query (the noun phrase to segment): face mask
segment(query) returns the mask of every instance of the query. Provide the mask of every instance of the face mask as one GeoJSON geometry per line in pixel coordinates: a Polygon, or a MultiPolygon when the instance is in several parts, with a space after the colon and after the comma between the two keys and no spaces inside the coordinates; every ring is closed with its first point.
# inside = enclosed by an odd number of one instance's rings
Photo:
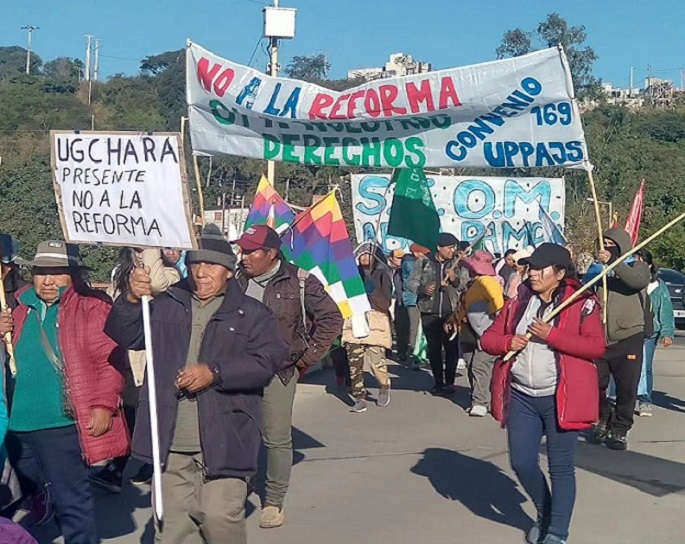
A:
{"type": "Polygon", "coordinates": [[[611,254],[613,259],[618,259],[621,255],[620,248],[617,246],[610,246],[612,247],[607,247],[606,250],[611,254]]]}

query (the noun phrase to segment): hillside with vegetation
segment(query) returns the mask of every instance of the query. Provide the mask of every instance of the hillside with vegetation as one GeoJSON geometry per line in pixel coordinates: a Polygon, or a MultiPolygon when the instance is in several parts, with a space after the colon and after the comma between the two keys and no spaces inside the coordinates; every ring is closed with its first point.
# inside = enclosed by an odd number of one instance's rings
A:
{"type": "MultiPolygon", "coordinates": [[[[26,52],[22,47],[0,47],[0,199],[3,209],[0,219],[0,231],[15,234],[22,242],[22,255],[30,256],[40,240],[62,237],[55,201],[50,170],[49,133],[50,129],[164,131],[178,131],[185,108],[185,50],[168,52],[142,59],[139,74],[132,76],[117,74],[102,82],[94,82],[91,91],[81,79],[83,64],[76,59],[58,58],[45,62],[33,54],[31,75],[24,75],[26,52]]],[[[619,107],[600,104],[583,115],[599,198],[613,203],[622,224],[641,178],[646,180],[646,205],[642,233],[649,234],[685,208],[685,110],[681,105],[670,111],[656,111],[647,107],[635,112],[619,107]]],[[[213,160],[210,174],[208,159],[201,160],[204,198],[210,208],[235,186],[250,202],[260,175],[266,168],[264,161],[231,157],[213,160]]],[[[585,172],[548,169],[517,169],[504,175],[565,175],[567,182],[566,227],[569,238],[578,249],[590,247],[596,234],[585,172]]],[[[288,179],[292,204],[310,205],[312,194],[324,193],[352,170],[278,163],[277,170],[279,191],[288,179]]],[[[285,73],[339,90],[359,83],[355,81],[327,81],[329,67],[323,55],[293,58],[285,73]]],[[[680,225],[661,237],[652,248],[660,264],[680,269],[685,268],[685,227],[680,225]]],[[[578,62],[574,73],[582,74],[582,92],[595,93],[597,83],[587,71],[595,57],[582,45],[586,37],[575,34],[576,41],[565,44],[568,50],[585,54],[570,56],[578,62]]],[[[106,281],[115,259],[115,249],[90,247],[82,249],[87,263],[95,269],[94,281],[106,281]]],[[[522,54],[535,47],[528,33],[518,29],[508,32],[497,52],[499,56],[522,54]]],[[[539,37],[553,40],[577,30],[561,26],[551,37],[538,32],[539,37]]],[[[342,182],[346,218],[351,219],[349,186],[342,182]]],[[[457,170],[458,175],[486,172],[457,170]]],[[[194,200],[197,205],[197,192],[194,188],[194,200]]]]}

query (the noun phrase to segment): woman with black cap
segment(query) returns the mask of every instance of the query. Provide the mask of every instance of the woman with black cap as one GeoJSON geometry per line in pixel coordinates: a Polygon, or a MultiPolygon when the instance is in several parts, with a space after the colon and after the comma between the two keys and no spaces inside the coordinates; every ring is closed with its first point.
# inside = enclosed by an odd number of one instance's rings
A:
{"type": "Polygon", "coordinates": [[[548,324],[544,318],[579,288],[569,252],[560,245],[543,244],[529,257],[518,262],[529,267],[529,277],[520,288],[518,298],[509,300],[492,325],[481,337],[482,348],[488,353],[501,356],[510,351],[517,351],[517,356],[506,362],[496,361],[492,383],[492,415],[507,428],[511,465],[538,510],[537,521],[525,538],[529,544],[563,544],[567,540],[576,492],[574,461],[578,431],[589,428],[598,418],[598,393],[597,372],[592,360],[602,356],[605,349],[604,334],[597,299],[590,294],[578,298],[548,324]],[[539,465],[539,450],[543,435],[546,439],[551,488],[539,465]]]}

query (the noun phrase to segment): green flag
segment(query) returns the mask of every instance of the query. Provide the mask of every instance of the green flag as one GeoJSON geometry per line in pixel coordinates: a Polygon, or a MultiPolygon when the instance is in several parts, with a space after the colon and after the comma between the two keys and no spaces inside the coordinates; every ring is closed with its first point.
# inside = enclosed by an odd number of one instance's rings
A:
{"type": "Polygon", "coordinates": [[[422,169],[416,168],[412,169],[396,169],[390,182],[395,184],[395,189],[387,233],[391,235],[409,239],[431,250],[435,250],[440,229],[440,220],[431,195],[426,177],[422,169]]]}

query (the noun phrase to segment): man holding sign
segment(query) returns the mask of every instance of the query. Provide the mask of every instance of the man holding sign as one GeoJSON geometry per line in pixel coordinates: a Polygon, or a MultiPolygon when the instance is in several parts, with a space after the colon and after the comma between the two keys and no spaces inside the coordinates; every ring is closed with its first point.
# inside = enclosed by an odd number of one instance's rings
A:
{"type": "MultiPolygon", "coordinates": [[[[200,249],[188,252],[186,258],[190,277],[156,297],[152,306],[152,346],[157,362],[155,387],[158,400],[159,439],[163,472],[161,480],[165,512],[164,521],[157,526],[158,541],[165,543],[246,543],[245,504],[248,493],[247,479],[256,472],[259,446],[260,394],[288,358],[289,348],[279,335],[276,319],[266,307],[242,293],[240,288],[233,280],[237,260],[226,240],[206,235],[200,238],[200,249]]],[[[131,275],[129,294],[117,300],[107,323],[106,332],[126,349],[142,349],[144,345],[143,321],[140,299],[152,295],[149,269],[139,268],[131,275]]],[[[149,423],[147,389],[142,390],[132,452],[144,461],[152,462],[151,428],[149,423]]]]}

